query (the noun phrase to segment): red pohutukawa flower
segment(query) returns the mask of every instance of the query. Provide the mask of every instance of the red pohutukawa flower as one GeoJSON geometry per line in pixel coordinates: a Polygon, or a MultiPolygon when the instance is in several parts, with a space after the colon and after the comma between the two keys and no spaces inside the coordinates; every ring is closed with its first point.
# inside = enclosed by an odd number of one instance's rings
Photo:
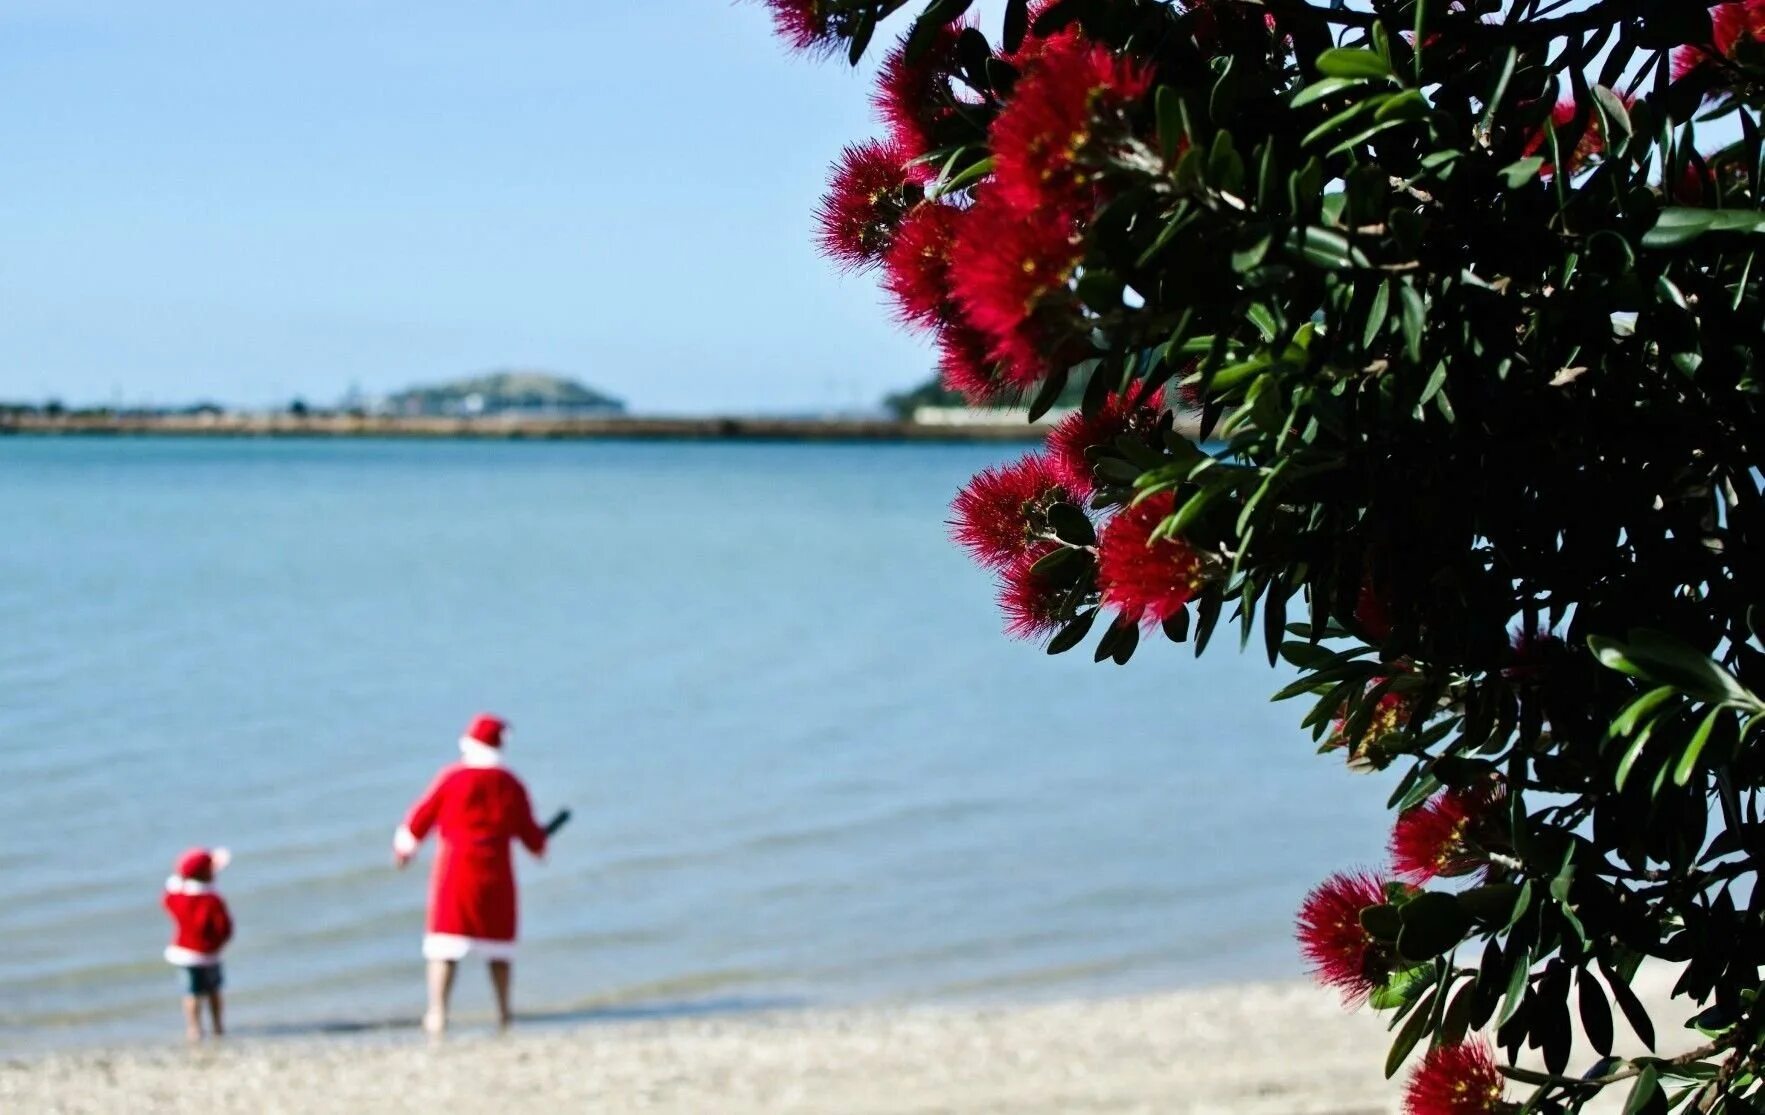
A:
{"type": "MultiPolygon", "coordinates": [[[[1590,107],[1585,127],[1575,147],[1566,157],[1565,164],[1568,174],[1573,174],[1582,168],[1588,160],[1604,151],[1603,130],[1599,113],[1590,107]]],[[[1579,111],[1577,103],[1572,98],[1560,101],[1553,108],[1549,125],[1541,126],[1529,139],[1522,152],[1526,157],[1541,153],[1549,154],[1547,128],[1562,129],[1574,120],[1579,111]]],[[[1547,162],[1540,170],[1541,176],[1550,177],[1556,172],[1554,164],[1547,162]]]]}
{"type": "Polygon", "coordinates": [[[1464,875],[1487,865],[1488,857],[1484,845],[1490,827],[1498,821],[1499,808],[1505,797],[1496,789],[1454,789],[1402,813],[1394,826],[1389,847],[1395,873],[1419,885],[1437,877],[1464,875]]]}
{"type": "Polygon", "coordinates": [[[1348,1005],[1357,1005],[1391,977],[1395,959],[1390,948],[1372,936],[1361,923],[1362,910],[1386,903],[1385,881],[1369,873],[1344,873],[1331,876],[1308,894],[1299,910],[1297,934],[1302,952],[1315,978],[1325,985],[1339,990],[1348,1005]]]}
{"type": "Polygon", "coordinates": [[[951,318],[952,306],[950,265],[958,228],[965,211],[954,206],[927,201],[916,206],[904,219],[884,257],[884,285],[895,299],[898,317],[906,324],[934,326],[951,318]]]}
{"type": "Polygon", "coordinates": [[[1175,510],[1175,493],[1160,492],[1118,512],[1104,527],[1098,542],[1098,573],[1104,604],[1116,608],[1124,619],[1158,624],[1178,614],[1208,583],[1210,571],[1206,558],[1182,538],[1153,538],[1154,532],[1175,510]]]}
{"type": "Polygon", "coordinates": [[[828,190],[816,215],[821,228],[818,239],[825,253],[846,268],[859,269],[875,263],[889,247],[902,220],[924,195],[921,186],[911,181],[900,149],[878,140],[847,147],[835,165],[828,190]]]}
{"type": "Polygon", "coordinates": [[[1034,28],[1040,18],[1053,4],[1055,0],[1031,0],[1027,7],[1027,19],[1028,29],[1017,51],[1001,54],[1004,60],[1021,71],[1027,71],[1048,51],[1072,42],[1083,37],[1078,23],[1072,22],[1048,35],[1037,35],[1034,28]]]}
{"type": "Polygon", "coordinates": [[[1510,681],[1521,682],[1537,681],[1545,677],[1567,652],[1567,645],[1562,638],[1544,628],[1534,630],[1521,630],[1513,635],[1510,662],[1502,671],[1503,676],[1510,681]]]}
{"type": "MultiPolygon", "coordinates": [[[[1384,741],[1407,726],[1414,710],[1413,700],[1409,695],[1395,691],[1388,691],[1379,698],[1365,729],[1358,739],[1350,739],[1348,730],[1350,717],[1347,711],[1335,719],[1327,746],[1331,748],[1346,748],[1348,752],[1347,766],[1353,771],[1365,772],[1383,769],[1393,757],[1383,748],[1384,741]]],[[[1375,678],[1368,683],[1369,692],[1387,679],[1375,678]]]]}
{"type": "Polygon", "coordinates": [[[1493,1050],[1485,1041],[1475,1039],[1455,1045],[1438,1047],[1428,1052],[1410,1080],[1405,1093],[1404,1115],[1489,1115],[1511,1109],[1503,1101],[1503,1077],[1495,1062],[1493,1050]]]}
{"type": "Polygon", "coordinates": [[[1100,45],[1075,38],[1045,48],[1033,70],[1022,79],[989,130],[995,162],[995,190],[1014,208],[1030,212],[1052,207],[1068,214],[1084,201],[1094,175],[1086,161],[1101,128],[1108,128],[1108,118],[1145,94],[1151,83],[1151,72],[1136,61],[1100,45]]]}
{"type": "Polygon", "coordinates": [[[938,332],[939,366],[941,383],[974,404],[997,400],[1009,390],[997,361],[992,357],[990,340],[959,317],[942,324],[938,332]]]}
{"type": "Polygon", "coordinates": [[[1000,579],[999,605],[1006,618],[1006,633],[1013,638],[1039,640],[1048,638],[1066,622],[1065,589],[1049,577],[1035,571],[1035,563],[1058,547],[1053,543],[1041,541],[1003,569],[1000,579]]]}
{"type": "Polygon", "coordinates": [[[1047,437],[1047,448],[1055,470],[1069,490],[1087,496],[1093,489],[1092,464],[1086,453],[1093,448],[1110,444],[1124,434],[1145,434],[1155,427],[1165,411],[1162,389],[1155,391],[1136,406],[1137,388],[1131,388],[1128,392],[1110,395],[1096,413],[1087,415],[1079,411],[1069,415],[1054,426],[1047,437]]]}
{"type": "Polygon", "coordinates": [[[776,33],[795,50],[814,54],[831,52],[849,28],[845,26],[846,21],[829,0],[765,0],[772,16],[776,33]]]}
{"type": "MultiPolygon", "coordinates": [[[[953,113],[957,94],[951,80],[956,64],[956,46],[963,24],[940,26],[928,48],[910,60],[905,37],[885,58],[879,71],[877,89],[872,102],[889,129],[890,140],[914,159],[934,148],[937,127],[953,113]]],[[[929,178],[933,170],[922,166],[915,169],[922,180],[929,178]]]]}
{"type": "Polygon", "coordinates": [[[1712,36],[1709,44],[1689,44],[1675,49],[1672,58],[1672,75],[1677,80],[1719,58],[1735,60],[1745,45],[1765,42],[1765,0],[1735,0],[1711,8],[1712,36]]]}
{"type": "Polygon", "coordinates": [[[1007,205],[996,192],[989,191],[969,210],[961,222],[952,259],[951,277],[956,299],[969,323],[989,338],[991,356],[1005,365],[1003,377],[1014,386],[1028,387],[1042,380],[1057,350],[1077,328],[1078,309],[1069,284],[1082,257],[1082,243],[1071,225],[1057,219],[1031,219],[1007,205]]]}
{"type": "Polygon", "coordinates": [[[1363,574],[1354,609],[1354,620],[1369,639],[1375,642],[1384,642],[1392,633],[1392,623],[1384,594],[1378,589],[1371,569],[1367,569],[1363,574]]]}
{"type": "Polygon", "coordinates": [[[982,565],[1004,568],[1035,549],[1044,530],[1047,509],[1056,502],[1071,502],[1073,496],[1062,486],[1047,458],[1033,453],[1012,464],[983,470],[959,493],[952,505],[953,518],[951,524],[953,537],[982,565]]]}

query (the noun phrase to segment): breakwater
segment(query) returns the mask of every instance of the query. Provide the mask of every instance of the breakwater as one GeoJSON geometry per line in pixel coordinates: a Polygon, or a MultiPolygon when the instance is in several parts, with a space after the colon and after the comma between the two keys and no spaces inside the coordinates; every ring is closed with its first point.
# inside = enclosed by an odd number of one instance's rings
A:
{"type": "Polygon", "coordinates": [[[136,436],[456,438],[563,440],[605,439],[692,440],[1007,442],[1032,440],[1044,434],[1047,427],[1027,424],[935,424],[883,419],[764,417],[599,417],[591,418],[501,417],[462,418],[332,414],[316,415],[264,414],[132,415],[122,414],[0,415],[0,434],[136,436]]]}

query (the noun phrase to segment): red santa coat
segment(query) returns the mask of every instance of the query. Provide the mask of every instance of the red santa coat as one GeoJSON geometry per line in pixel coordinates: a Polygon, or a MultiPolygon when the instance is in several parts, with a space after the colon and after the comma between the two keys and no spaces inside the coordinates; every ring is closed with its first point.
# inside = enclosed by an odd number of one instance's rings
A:
{"type": "Polygon", "coordinates": [[[468,750],[463,761],[445,767],[409,813],[395,836],[395,852],[408,857],[433,828],[438,834],[439,851],[432,873],[423,951],[428,959],[456,960],[472,953],[503,960],[513,956],[518,924],[517,888],[510,843],[517,839],[536,857],[544,853],[547,836],[534,816],[524,784],[501,764],[497,750],[484,747],[468,750]]]}
{"type": "Polygon", "coordinates": [[[174,937],[164,954],[167,962],[184,967],[200,967],[219,963],[221,950],[232,936],[233,926],[227,906],[209,883],[175,876],[168,879],[162,904],[174,923],[174,937]]]}

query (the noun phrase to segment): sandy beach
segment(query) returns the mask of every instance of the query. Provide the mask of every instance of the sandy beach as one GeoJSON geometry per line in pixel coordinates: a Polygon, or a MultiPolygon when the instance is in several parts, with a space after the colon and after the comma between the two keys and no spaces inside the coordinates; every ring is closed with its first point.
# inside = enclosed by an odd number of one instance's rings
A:
{"type": "MultiPolygon", "coordinates": [[[[440,1047],[430,1048],[412,1028],[355,1038],[229,1039],[225,1045],[192,1050],[168,1046],[52,1054],[0,1062],[0,1111],[31,1113],[357,1112],[372,1115],[444,1111],[760,1113],[764,1112],[919,1113],[1194,1113],[1198,1115],[1373,1115],[1398,1111],[1402,1080],[1381,1079],[1385,1036],[1379,1016],[1369,1011],[1346,1013],[1334,997],[1304,984],[1257,984],[1109,1000],[995,1008],[933,1007],[807,1011],[526,1029],[500,1038],[469,1022],[440,1047]]],[[[1663,1050],[1674,1049],[1676,1035],[1663,1029],[1663,1050]]]]}

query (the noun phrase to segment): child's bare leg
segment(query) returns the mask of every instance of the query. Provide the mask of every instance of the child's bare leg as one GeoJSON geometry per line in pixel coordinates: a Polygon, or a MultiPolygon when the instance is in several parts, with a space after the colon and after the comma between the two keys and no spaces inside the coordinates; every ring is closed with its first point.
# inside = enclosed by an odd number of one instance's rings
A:
{"type": "Polygon", "coordinates": [[[200,1005],[196,996],[192,995],[184,995],[181,1001],[186,1030],[187,1041],[196,1042],[200,1041],[203,1036],[201,1022],[200,1005]]]}
{"type": "Polygon", "coordinates": [[[423,1021],[424,1029],[434,1036],[438,1036],[446,1030],[449,1000],[458,962],[450,960],[429,960],[427,967],[428,1008],[423,1021]]]}
{"type": "Polygon", "coordinates": [[[507,1029],[512,1022],[511,997],[512,965],[509,960],[490,960],[488,967],[497,1005],[499,1029],[507,1029]]]}
{"type": "Polygon", "coordinates": [[[218,1038],[224,1035],[223,1019],[223,1006],[222,993],[218,990],[212,992],[207,996],[211,1023],[211,1030],[214,1036],[218,1038]]]}

